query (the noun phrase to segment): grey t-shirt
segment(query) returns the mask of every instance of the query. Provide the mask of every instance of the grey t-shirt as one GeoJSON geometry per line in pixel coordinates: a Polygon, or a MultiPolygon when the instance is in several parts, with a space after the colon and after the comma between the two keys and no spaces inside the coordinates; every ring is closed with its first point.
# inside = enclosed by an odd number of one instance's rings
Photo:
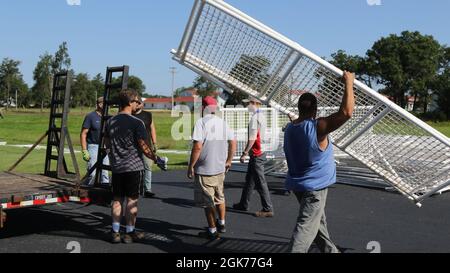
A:
{"type": "Polygon", "coordinates": [[[144,123],[139,119],[127,114],[118,114],[107,121],[105,136],[110,139],[111,149],[109,156],[113,174],[114,173],[123,173],[139,171],[143,171],[144,169],[143,154],[138,145],[138,139],[147,140],[148,138],[144,123]]]}
{"type": "Polygon", "coordinates": [[[236,139],[235,138],[234,132],[231,130],[226,122],[220,118],[214,115],[208,115],[197,121],[194,130],[192,140],[203,143],[203,147],[198,161],[194,167],[194,170],[196,174],[207,176],[212,176],[224,173],[226,161],[228,154],[228,141],[236,139]]]}

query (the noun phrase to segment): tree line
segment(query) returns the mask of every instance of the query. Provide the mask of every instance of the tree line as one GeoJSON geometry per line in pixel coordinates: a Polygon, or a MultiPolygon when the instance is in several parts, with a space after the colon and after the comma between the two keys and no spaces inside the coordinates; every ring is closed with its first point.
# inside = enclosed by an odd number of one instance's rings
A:
{"type": "MultiPolygon", "coordinates": [[[[355,72],[359,80],[388,97],[404,109],[409,99],[413,99],[413,112],[419,114],[426,118],[441,119],[450,119],[450,47],[441,44],[429,35],[424,35],[419,32],[404,31],[400,34],[392,34],[377,40],[364,56],[346,54],[345,50],[339,50],[331,55],[330,62],[341,69],[355,72]],[[437,104],[437,108],[432,112],[428,111],[431,103],[437,104]]],[[[63,70],[71,70],[71,61],[68,51],[67,43],[63,42],[54,54],[45,53],[41,55],[33,73],[34,84],[31,88],[25,83],[19,69],[20,61],[4,58],[0,65],[0,103],[4,104],[17,93],[19,106],[26,106],[47,107],[50,103],[53,75],[63,70]]],[[[272,65],[270,59],[264,56],[256,56],[242,55],[239,61],[230,71],[229,76],[238,80],[254,90],[261,90],[269,85],[288,90],[292,87],[277,76],[273,76],[269,72],[272,65]]],[[[104,79],[100,73],[91,78],[87,73],[74,74],[71,103],[72,107],[87,106],[93,106],[97,97],[101,96],[104,91],[104,79]]],[[[213,93],[217,90],[217,86],[203,77],[199,76],[195,80],[191,88],[197,89],[200,96],[204,96],[213,93]]],[[[248,96],[239,90],[229,86],[230,93],[226,105],[238,105],[248,96]]],[[[142,95],[145,91],[145,86],[140,78],[134,76],[129,76],[129,87],[135,89],[142,95]]],[[[181,92],[186,88],[179,88],[175,95],[181,92]]]]}
{"type": "MultiPolygon", "coordinates": [[[[29,107],[31,106],[44,108],[49,106],[51,98],[53,79],[53,75],[62,71],[71,71],[74,76],[71,87],[71,100],[70,102],[72,107],[81,107],[85,106],[90,107],[94,106],[97,98],[103,95],[105,82],[101,72],[91,78],[87,73],[76,73],[71,67],[71,60],[69,53],[67,42],[63,42],[54,54],[46,52],[39,57],[39,60],[34,69],[33,74],[34,83],[30,88],[25,82],[19,68],[21,62],[8,58],[4,58],[0,65],[0,104],[9,107],[13,101],[20,107],[29,107]],[[17,91],[17,103],[15,101],[17,91]]],[[[142,95],[146,88],[142,81],[139,77],[130,75],[128,81],[128,86],[136,90],[142,95]]],[[[120,78],[114,78],[113,81],[120,81],[120,78]]],[[[114,96],[117,90],[111,95],[114,96]]]]}
{"type": "Polygon", "coordinates": [[[331,63],[342,69],[356,72],[357,78],[372,88],[376,89],[399,105],[405,108],[407,103],[407,98],[413,99],[413,113],[418,113],[426,116],[429,111],[428,107],[432,103],[436,103],[438,107],[431,115],[436,115],[443,119],[450,119],[450,47],[441,44],[429,35],[423,35],[419,32],[404,31],[400,35],[392,34],[375,42],[371,49],[366,52],[365,56],[350,55],[341,49],[332,55],[331,63]]]}

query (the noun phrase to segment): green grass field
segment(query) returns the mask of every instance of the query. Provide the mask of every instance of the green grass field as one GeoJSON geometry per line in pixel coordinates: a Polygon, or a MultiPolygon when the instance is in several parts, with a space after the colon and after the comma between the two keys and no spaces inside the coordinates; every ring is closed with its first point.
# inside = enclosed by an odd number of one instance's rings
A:
{"type": "Polygon", "coordinates": [[[446,121],[448,122],[442,122],[438,123],[432,122],[428,122],[428,124],[442,133],[448,137],[450,137],[450,121],[446,121]]]}
{"type": "MultiPolygon", "coordinates": [[[[38,110],[28,110],[24,111],[14,112],[10,111],[6,114],[6,118],[0,121],[0,142],[5,141],[9,144],[33,144],[43,135],[48,127],[49,111],[41,112],[38,110]]],[[[153,116],[157,132],[159,149],[187,150],[189,147],[189,141],[174,141],[171,136],[171,130],[172,124],[178,119],[170,117],[170,112],[154,112],[153,116]]],[[[79,137],[80,131],[85,115],[90,112],[88,109],[72,109],[70,113],[68,123],[71,139],[75,146],[80,146],[80,141],[79,137]]]]}
{"type": "MultiPolygon", "coordinates": [[[[47,109],[42,112],[38,109],[32,109],[30,110],[10,111],[5,114],[5,119],[0,119],[0,142],[6,142],[8,146],[4,146],[0,145],[0,171],[5,171],[25,153],[27,149],[25,148],[10,147],[9,145],[22,145],[33,144],[44,134],[48,127],[49,113],[47,109]]],[[[171,138],[171,130],[172,124],[178,119],[170,117],[170,112],[154,112],[153,115],[158,137],[158,145],[160,150],[176,150],[187,151],[189,148],[189,141],[176,141],[171,138]]],[[[75,150],[80,151],[81,149],[79,135],[84,117],[91,109],[72,109],[68,121],[69,131],[75,150]]],[[[33,151],[21,165],[16,170],[20,172],[35,173],[39,173],[43,172],[45,155],[45,149],[33,151]]],[[[159,153],[169,158],[169,169],[175,169],[186,168],[188,160],[188,155],[170,154],[159,153]]],[[[85,164],[81,157],[81,153],[77,153],[77,158],[82,174],[85,172],[85,164]]],[[[40,145],[46,146],[46,138],[40,145]]],[[[159,169],[154,166],[154,170],[159,169]]]]}
{"type": "MultiPolygon", "coordinates": [[[[374,134],[392,135],[415,136],[428,136],[429,134],[425,131],[414,126],[410,123],[405,123],[399,122],[396,124],[390,123],[389,128],[385,127],[385,124],[381,123],[376,124],[373,128],[374,128],[374,134]]],[[[427,124],[434,128],[448,137],[450,137],[450,122],[437,122],[439,123],[431,122],[427,122],[427,124]]]]}
{"type": "MultiPolygon", "coordinates": [[[[45,149],[36,149],[14,170],[15,172],[40,174],[44,172],[45,149]]],[[[7,171],[27,150],[27,148],[18,148],[14,147],[0,146],[0,171],[7,171]]],[[[171,170],[187,168],[188,160],[188,155],[168,154],[160,153],[160,155],[167,156],[169,159],[169,169],[171,170]]],[[[76,153],[77,160],[80,170],[81,175],[84,176],[86,172],[86,163],[82,159],[81,153],[76,153]]],[[[74,171],[71,159],[70,158],[70,154],[66,154],[66,158],[69,170],[74,171]]],[[[161,171],[154,164],[153,171],[161,171]]],[[[51,169],[55,170],[55,165],[53,165],[51,169]]],[[[52,163],[57,164],[54,160],[52,163]]]]}

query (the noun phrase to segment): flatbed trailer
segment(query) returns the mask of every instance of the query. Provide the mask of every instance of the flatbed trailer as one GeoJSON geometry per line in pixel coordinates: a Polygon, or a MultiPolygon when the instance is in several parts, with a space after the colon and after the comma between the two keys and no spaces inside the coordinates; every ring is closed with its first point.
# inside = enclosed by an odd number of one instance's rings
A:
{"type": "Polygon", "coordinates": [[[86,203],[109,204],[111,198],[110,189],[101,187],[81,187],[77,189],[73,182],[66,180],[51,177],[43,175],[14,173],[10,172],[0,173],[0,228],[3,228],[6,221],[6,211],[11,210],[44,206],[70,202],[81,203],[86,203]]]}
{"type": "MultiPolygon", "coordinates": [[[[98,161],[88,172],[85,177],[81,178],[75,154],[67,125],[69,111],[72,74],[69,70],[54,75],[50,117],[48,131],[6,172],[0,172],[0,229],[4,226],[6,219],[6,211],[16,209],[35,207],[69,202],[102,204],[109,205],[111,201],[111,190],[109,186],[101,186],[99,173],[103,170],[109,170],[109,166],[103,166],[103,159],[106,155],[106,149],[100,147],[98,152],[98,161]],[[13,172],[15,168],[47,137],[47,150],[45,160],[44,174],[25,174],[13,172]],[[69,172],[68,163],[64,155],[66,140],[71,157],[75,173],[69,172]],[[97,170],[93,187],[83,185],[84,180],[97,170]],[[57,161],[56,170],[52,170],[52,161],[57,161]],[[53,154],[56,149],[57,155],[53,154]]],[[[102,142],[100,146],[104,147],[103,133],[110,105],[114,105],[114,101],[110,99],[111,90],[116,89],[122,90],[126,88],[128,83],[128,66],[108,67],[107,71],[104,96],[105,100],[102,116],[101,129],[101,135],[102,142]],[[113,73],[121,73],[121,82],[113,83],[113,73]]]]}

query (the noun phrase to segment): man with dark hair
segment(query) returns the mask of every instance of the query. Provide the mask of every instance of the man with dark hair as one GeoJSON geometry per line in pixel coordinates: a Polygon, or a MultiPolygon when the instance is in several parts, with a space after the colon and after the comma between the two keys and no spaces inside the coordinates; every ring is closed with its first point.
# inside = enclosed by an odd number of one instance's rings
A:
{"type": "Polygon", "coordinates": [[[340,109],[337,113],[327,117],[316,119],[317,111],[317,99],[313,94],[307,93],[301,96],[298,103],[299,113],[299,118],[288,125],[285,131],[284,148],[288,166],[288,171],[285,188],[294,192],[300,205],[300,209],[298,218],[291,242],[291,253],[307,253],[312,243],[315,242],[322,252],[331,253],[339,253],[338,249],[331,240],[327,228],[325,210],[328,188],[336,182],[336,167],[334,159],[333,148],[329,135],[343,125],[352,117],[355,103],[353,89],[355,75],[349,72],[344,72],[345,90],[340,109]]]}
{"type": "MultiPolygon", "coordinates": [[[[80,140],[82,148],[82,155],[84,161],[88,162],[87,166],[87,170],[89,170],[96,164],[100,140],[101,116],[102,118],[103,105],[104,101],[103,97],[98,97],[96,104],[96,110],[90,113],[85,117],[80,135],[80,140]]],[[[108,171],[103,170],[101,176],[101,183],[104,185],[109,185],[109,180],[108,171]]],[[[89,186],[93,186],[95,182],[96,170],[94,170],[89,177],[87,183],[89,186]]],[[[105,157],[103,161],[103,165],[109,165],[108,157],[105,157]]]]}
{"type": "Polygon", "coordinates": [[[120,108],[119,114],[108,120],[106,124],[105,138],[106,146],[110,150],[109,154],[112,170],[112,190],[113,194],[112,215],[112,243],[120,243],[122,239],[124,243],[130,243],[143,238],[143,234],[136,232],[135,227],[138,209],[137,205],[144,174],[144,166],[143,155],[156,162],[156,157],[150,148],[148,142],[148,136],[143,122],[132,115],[136,111],[139,101],[137,92],[131,89],[120,92],[118,100],[120,108]],[[126,233],[121,239],[120,230],[120,225],[122,213],[122,203],[123,205],[126,197],[126,233]]]}
{"type": "MultiPolygon", "coordinates": [[[[153,121],[153,117],[151,112],[144,111],[144,103],[141,97],[138,97],[139,102],[136,113],[133,115],[143,121],[145,125],[147,132],[149,136],[149,142],[153,152],[156,156],[157,148],[156,129],[153,121]]],[[[144,178],[144,197],[151,198],[155,195],[152,191],[152,160],[151,160],[144,156],[143,158],[144,160],[145,173],[144,178]]]]}
{"type": "Polygon", "coordinates": [[[313,94],[309,93],[304,93],[300,98],[298,103],[299,115],[304,116],[314,116],[315,118],[317,111],[317,99],[313,94]]]}
{"type": "Polygon", "coordinates": [[[234,133],[224,120],[215,115],[217,106],[217,102],[213,97],[207,96],[202,100],[203,110],[203,118],[196,122],[193,134],[193,146],[187,175],[190,180],[195,177],[194,190],[194,198],[197,205],[204,208],[208,224],[208,230],[199,233],[199,236],[212,240],[219,239],[219,233],[225,233],[225,217],[226,211],[224,191],[224,185],[225,175],[231,167],[232,161],[236,148],[236,142],[234,133]],[[216,212],[219,218],[216,221],[216,212]]]}

